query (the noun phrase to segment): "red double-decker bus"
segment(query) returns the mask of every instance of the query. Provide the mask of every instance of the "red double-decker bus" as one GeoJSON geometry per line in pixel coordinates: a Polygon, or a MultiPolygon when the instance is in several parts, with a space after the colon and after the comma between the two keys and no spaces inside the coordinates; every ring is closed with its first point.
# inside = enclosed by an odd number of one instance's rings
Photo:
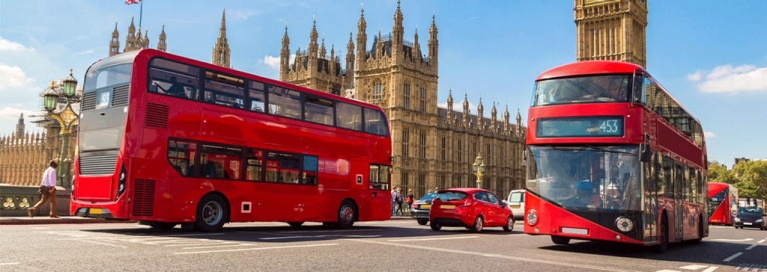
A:
{"type": "Polygon", "coordinates": [[[708,222],[711,224],[719,224],[732,226],[733,222],[734,214],[737,213],[738,207],[738,189],[731,184],[715,182],[708,182],[708,212],[709,218],[708,222]]]}
{"type": "Polygon", "coordinates": [[[537,79],[528,118],[527,151],[528,166],[525,233],[535,235],[550,235],[554,244],[567,244],[572,239],[597,240],[645,245],[657,245],[660,251],[665,251],[668,243],[689,240],[699,241],[708,235],[705,186],[707,174],[706,149],[703,130],[699,122],[683,107],[642,67],[630,63],[611,61],[584,61],[556,67],[541,74],[537,79]]]}
{"type": "Polygon", "coordinates": [[[171,228],[180,223],[207,231],[220,230],[225,222],[275,221],[297,226],[307,221],[350,227],[356,221],[387,220],[391,217],[390,175],[391,171],[391,141],[388,122],[384,111],[377,106],[150,49],[121,54],[98,61],[89,68],[85,76],[78,137],[78,151],[70,213],[79,216],[135,220],[159,229],[171,228]]]}

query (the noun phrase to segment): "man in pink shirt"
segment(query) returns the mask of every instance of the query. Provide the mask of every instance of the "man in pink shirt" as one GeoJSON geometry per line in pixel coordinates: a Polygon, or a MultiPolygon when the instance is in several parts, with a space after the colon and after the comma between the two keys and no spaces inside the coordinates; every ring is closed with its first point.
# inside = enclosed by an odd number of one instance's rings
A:
{"type": "Polygon", "coordinates": [[[46,202],[50,199],[50,218],[60,218],[56,214],[57,197],[56,196],[56,169],[58,164],[55,160],[51,160],[49,164],[49,168],[46,169],[42,176],[41,189],[42,199],[33,207],[28,209],[28,213],[30,217],[33,217],[37,209],[46,202]]]}

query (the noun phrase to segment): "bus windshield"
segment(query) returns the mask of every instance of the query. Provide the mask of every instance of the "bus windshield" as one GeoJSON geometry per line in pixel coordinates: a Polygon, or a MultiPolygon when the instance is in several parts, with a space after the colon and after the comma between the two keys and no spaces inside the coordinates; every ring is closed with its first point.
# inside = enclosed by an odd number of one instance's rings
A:
{"type": "Polygon", "coordinates": [[[619,74],[615,75],[601,75],[550,79],[537,82],[534,90],[532,106],[540,106],[554,104],[588,103],[603,102],[625,102],[629,101],[629,96],[630,80],[633,75],[627,74],[619,74]]]}
{"type": "Polygon", "coordinates": [[[641,192],[641,185],[639,181],[639,173],[638,146],[529,146],[532,161],[530,169],[532,179],[527,181],[527,189],[543,198],[566,208],[583,209],[640,210],[641,192]]]}

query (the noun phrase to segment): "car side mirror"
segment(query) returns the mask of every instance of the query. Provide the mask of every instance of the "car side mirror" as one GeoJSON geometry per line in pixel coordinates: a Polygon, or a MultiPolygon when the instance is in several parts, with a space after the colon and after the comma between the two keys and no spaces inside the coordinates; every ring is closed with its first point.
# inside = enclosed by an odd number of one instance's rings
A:
{"type": "Polygon", "coordinates": [[[508,204],[509,203],[505,200],[501,200],[500,203],[500,205],[507,206],[508,204]]]}

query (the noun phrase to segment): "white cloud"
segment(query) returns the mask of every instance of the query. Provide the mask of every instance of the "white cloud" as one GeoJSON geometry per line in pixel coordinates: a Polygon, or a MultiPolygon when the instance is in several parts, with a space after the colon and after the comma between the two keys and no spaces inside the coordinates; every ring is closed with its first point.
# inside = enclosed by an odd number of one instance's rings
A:
{"type": "Polygon", "coordinates": [[[89,49],[87,50],[75,53],[71,55],[73,57],[82,55],[86,55],[95,53],[95,50],[91,49],[89,49]]]}
{"type": "Polygon", "coordinates": [[[706,139],[708,139],[717,138],[717,134],[716,136],[713,132],[704,132],[704,135],[706,139]]]}
{"type": "Polygon", "coordinates": [[[753,65],[743,65],[735,67],[731,65],[724,65],[715,68],[709,72],[703,71],[699,71],[693,74],[687,75],[687,79],[696,83],[700,91],[710,93],[727,93],[750,92],[767,92],[767,67],[757,67],[753,65]]]}
{"type": "Polygon", "coordinates": [[[28,48],[24,46],[21,44],[7,40],[1,37],[0,38],[0,52],[31,52],[36,50],[33,48],[28,48]]]}
{"type": "Polygon", "coordinates": [[[0,90],[9,89],[21,88],[28,84],[33,82],[33,79],[26,76],[24,72],[20,67],[14,66],[10,66],[0,63],[0,90]]]}
{"type": "Polygon", "coordinates": [[[38,114],[42,114],[39,112],[35,112],[24,109],[19,108],[10,106],[5,107],[0,109],[0,124],[4,124],[4,129],[0,132],[0,136],[4,136],[15,131],[15,126],[18,122],[18,119],[23,112],[25,123],[25,131],[30,133],[35,132],[39,132],[43,129],[37,127],[35,124],[31,123],[32,120],[36,120],[37,118],[31,116],[38,114]]]}
{"type": "Polygon", "coordinates": [[[267,55],[263,58],[262,62],[274,69],[279,70],[280,62],[280,57],[276,57],[267,55]]]}

